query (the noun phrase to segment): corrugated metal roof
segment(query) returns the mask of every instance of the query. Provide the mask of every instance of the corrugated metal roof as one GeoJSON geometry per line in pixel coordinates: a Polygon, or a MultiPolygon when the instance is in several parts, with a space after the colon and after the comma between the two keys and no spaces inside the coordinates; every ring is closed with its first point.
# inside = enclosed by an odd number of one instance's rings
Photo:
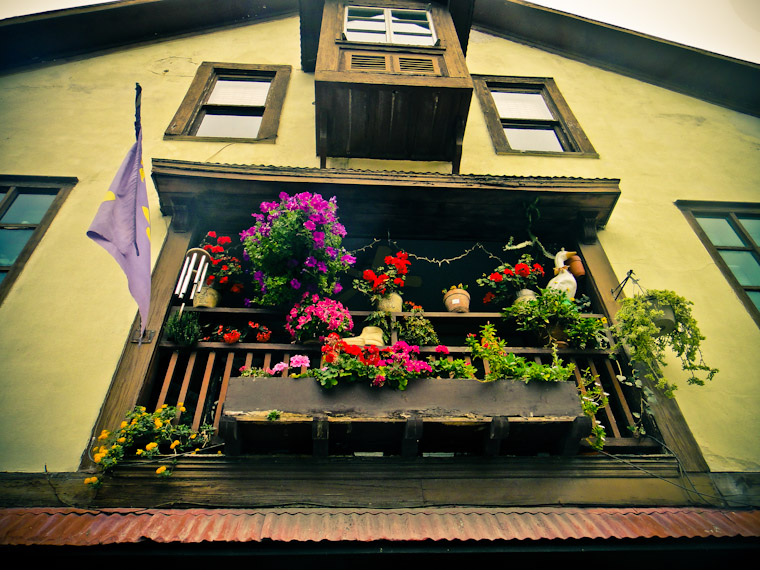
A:
{"type": "Polygon", "coordinates": [[[760,510],[740,510],[697,508],[547,508],[517,509],[495,508],[397,509],[340,509],[300,508],[247,510],[237,509],[113,509],[91,510],[68,508],[0,508],[0,544],[9,546],[28,545],[78,546],[135,543],[148,539],[157,543],[219,543],[272,541],[281,543],[296,542],[341,541],[369,542],[376,541],[517,541],[627,538],[631,539],[733,537],[760,537],[760,510]]]}

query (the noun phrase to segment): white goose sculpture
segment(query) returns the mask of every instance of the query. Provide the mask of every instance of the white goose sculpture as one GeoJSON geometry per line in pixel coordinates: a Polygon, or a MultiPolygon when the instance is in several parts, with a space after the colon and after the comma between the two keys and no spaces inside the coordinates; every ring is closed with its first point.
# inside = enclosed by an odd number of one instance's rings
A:
{"type": "Polygon", "coordinates": [[[565,251],[564,248],[556,254],[554,271],[555,275],[547,284],[547,288],[551,288],[564,291],[568,298],[574,298],[577,290],[577,283],[575,278],[569,270],[565,263],[569,257],[576,255],[576,251],[565,251]]]}

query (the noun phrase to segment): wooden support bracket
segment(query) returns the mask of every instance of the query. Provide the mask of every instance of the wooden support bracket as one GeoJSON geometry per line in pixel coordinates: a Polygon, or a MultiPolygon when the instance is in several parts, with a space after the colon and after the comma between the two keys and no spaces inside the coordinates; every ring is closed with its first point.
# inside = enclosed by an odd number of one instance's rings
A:
{"type": "Polygon", "coordinates": [[[324,458],[328,456],[329,438],[329,422],[327,417],[322,415],[312,417],[312,431],[313,453],[313,457],[324,458]]]}
{"type": "Polygon", "coordinates": [[[403,458],[413,458],[418,456],[419,450],[419,442],[422,436],[423,426],[422,419],[416,415],[411,415],[406,420],[402,442],[401,453],[403,458]]]}
{"type": "Polygon", "coordinates": [[[489,430],[485,433],[484,450],[484,455],[489,456],[498,456],[500,449],[502,440],[506,439],[509,433],[509,418],[502,416],[496,416],[491,419],[489,430]]]}

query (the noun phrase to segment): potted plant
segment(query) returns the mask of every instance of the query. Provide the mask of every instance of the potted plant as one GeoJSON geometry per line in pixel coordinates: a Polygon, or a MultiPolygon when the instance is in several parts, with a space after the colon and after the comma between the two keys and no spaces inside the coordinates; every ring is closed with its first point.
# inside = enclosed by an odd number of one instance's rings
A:
{"type": "Polygon", "coordinates": [[[322,340],[330,334],[348,332],[353,329],[353,320],[347,308],[338,301],[315,294],[303,293],[300,302],[294,305],[286,317],[286,329],[295,342],[304,342],[314,340],[322,340]]]}
{"type": "Polygon", "coordinates": [[[403,340],[412,345],[424,346],[439,345],[439,339],[431,321],[425,316],[423,307],[411,302],[404,302],[404,309],[410,314],[402,316],[397,322],[399,332],[399,337],[403,340]]]}
{"type": "Polygon", "coordinates": [[[487,304],[492,302],[500,307],[506,306],[521,298],[531,298],[535,296],[533,289],[537,287],[538,281],[545,276],[544,268],[538,263],[534,262],[532,257],[528,254],[523,254],[515,265],[505,263],[498,266],[488,275],[484,275],[475,281],[481,286],[489,289],[482,301],[487,304]]]}
{"type": "Polygon", "coordinates": [[[704,385],[706,380],[712,380],[718,370],[710,367],[704,362],[701,350],[701,341],[705,340],[691,311],[692,302],[670,290],[649,290],[643,295],[637,295],[624,299],[615,317],[616,322],[614,328],[618,341],[615,348],[625,347],[628,351],[631,363],[643,367],[644,375],[669,397],[673,396],[675,388],[663,374],[662,369],[665,365],[665,350],[669,349],[680,358],[683,370],[689,374],[687,384],[704,385]],[[675,326],[662,328],[660,323],[664,313],[661,307],[669,305],[674,315],[675,326]],[[704,378],[697,375],[703,372],[704,378]]]}
{"type": "Polygon", "coordinates": [[[402,308],[402,301],[401,292],[404,286],[410,263],[407,252],[399,251],[393,256],[389,255],[384,258],[385,264],[374,269],[368,269],[363,272],[361,279],[355,279],[352,284],[356,290],[366,295],[379,311],[401,312],[402,308]]]}
{"type": "Polygon", "coordinates": [[[444,306],[445,306],[448,312],[464,313],[469,312],[470,295],[467,291],[467,285],[460,283],[457,285],[452,285],[447,291],[446,289],[442,290],[444,306]]]}
{"type": "Polygon", "coordinates": [[[218,235],[216,231],[209,231],[198,246],[210,255],[209,265],[205,278],[205,282],[201,290],[193,299],[193,306],[216,307],[219,301],[220,294],[225,291],[239,294],[243,289],[242,277],[243,273],[241,258],[242,252],[236,252],[235,247],[239,248],[241,244],[232,244],[232,238],[228,236],[218,235]]]}
{"type": "Polygon", "coordinates": [[[168,339],[183,347],[188,347],[197,343],[203,336],[202,330],[197,313],[186,311],[179,311],[172,314],[167,321],[165,327],[166,334],[168,339]]]}
{"type": "Polygon", "coordinates": [[[299,302],[304,293],[316,294],[327,297],[339,293],[342,288],[338,277],[355,262],[355,258],[342,247],[342,239],[346,234],[345,227],[338,221],[336,201],[334,197],[326,201],[321,195],[305,192],[291,196],[284,192],[279,195],[279,202],[263,202],[260,206],[260,213],[254,213],[255,225],[240,234],[246,257],[252,262],[251,275],[253,279],[253,298],[247,300],[247,304],[256,303],[267,306],[288,305],[299,302]]]}
{"type": "Polygon", "coordinates": [[[513,322],[518,330],[534,333],[545,346],[550,346],[555,344],[559,347],[573,346],[577,348],[604,348],[607,344],[605,332],[606,318],[584,317],[580,310],[585,301],[568,298],[565,292],[557,289],[547,288],[540,290],[536,297],[503,309],[502,315],[513,322]]]}
{"type": "Polygon", "coordinates": [[[465,340],[473,357],[480,359],[484,362],[484,380],[488,382],[503,379],[521,380],[527,383],[533,380],[549,382],[561,382],[569,379],[573,373],[575,367],[572,363],[565,366],[554,350],[552,364],[542,364],[525,358],[507,350],[505,341],[497,336],[495,326],[490,323],[482,326],[480,336],[470,333],[465,340]]]}

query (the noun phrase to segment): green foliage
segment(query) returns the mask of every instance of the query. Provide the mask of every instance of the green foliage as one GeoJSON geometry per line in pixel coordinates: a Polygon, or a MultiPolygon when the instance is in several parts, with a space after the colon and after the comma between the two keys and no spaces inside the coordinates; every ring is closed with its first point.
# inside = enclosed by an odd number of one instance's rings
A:
{"type": "Polygon", "coordinates": [[[402,317],[397,323],[399,333],[399,337],[411,345],[425,346],[438,345],[439,339],[431,321],[425,317],[424,310],[422,306],[409,302],[404,302],[404,308],[411,314],[402,317]]]}
{"type": "Polygon", "coordinates": [[[281,412],[278,410],[271,410],[267,415],[267,420],[270,421],[275,421],[279,420],[281,416],[281,412]]]}
{"type": "MultiPolygon", "coordinates": [[[[144,406],[138,406],[126,414],[125,420],[121,422],[119,428],[113,431],[103,430],[98,438],[98,445],[92,449],[92,459],[103,473],[108,473],[121,461],[127,457],[147,459],[168,456],[175,457],[189,449],[194,449],[193,453],[207,446],[213,433],[213,427],[208,425],[201,426],[198,432],[193,431],[187,423],[182,421],[177,422],[178,408],[166,405],[149,414],[144,406]]],[[[155,472],[160,477],[169,477],[172,471],[162,464],[155,472]]],[[[103,483],[98,477],[91,477],[86,480],[86,484],[97,487],[103,483]]],[[[179,413],[186,411],[180,403],[179,413]]]]}
{"type": "Polygon", "coordinates": [[[503,309],[501,313],[504,317],[513,321],[517,330],[534,332],[544,337],[548,345],[565,340],[572,346],[583,349],[604,348],[608,345],[605,328],[607,322],[605,318],[586,317],[581,312],[581,308],[587,304],[584,298],[569,299],[565,292],[552,288],[541,289],[535,299],[523,300],[503,309]]]}
{"type": "Polygon", "coordinates": [[[603,389],[599,381],[598,376],[591,373],[590,369],[585,369],[582,378],[583,391],[579,393],[582,409],[585,415],[591,418],[592,424],[592,432],[588,439],[589,443],[593,449],[600,450],[603,448],[606,437],[606,431],[604,425],[599,422],[595,417],[599,410],[608,405],[608,395],[603,389]]]}
{"type": "Polygon", "coordinates": [[[173,313],[166,322],[165,328],[168,339],[182,346],[191,346],[198,342],[203,336],[203,333],[197,313],[184,311],[173,313]]]}
{"type": "Polygon", "coordinates": [[[393,323],[390,312],[377,310],[366,316],[363,324],[366,326],[374,326],[381,329],[383,334],[383,342],[387,345],[390,341],[393,328],[393,323]]]}
{"type": "Polygon", "coordinates": [[[692,302],[668,290],[650,290],[644,295],[638,295],[624,299],[616,316],[615,330],[618,342],[615,348],[624,347],[628,349],[631,363],[641,365],[644,370],[644,376],[668,397],[673,397],[676,387],[665,376],[661,369],[666,366],[665,359],[666,349],[670,349],[681,361],[683,370],[689,373],[688,384],[703,385],[706,380],[712,380],[718,370],[704,363],[701,350],[701,341],[705,340],[691,311],[692,302]],[[663,316],[663,311],[657,306],[670,305],[675,315],[676,325],[675,330],[663,334],[655,320],[663,316]],[[702,372],[704,377],[699,376],[702,372]]]}
{"type": "Polygon", "coordinates": [[[493,381],[507,378],[526,382],[535,381],[555,382],[568,380],[576,367],[572,364],[564,365],[563,361],[557,356],[556,346],[552,353],[552,364],[541,364],[512,353],[507,350],[505,341],[497,336],[495,326],[491,323],[481,326],[481,333],[479,338],[473,334],[468,335],[466,342],[470,348],[473,357],[478,358],[488,363],[488,370],[484,375],[485,381],[493,381]]]}

